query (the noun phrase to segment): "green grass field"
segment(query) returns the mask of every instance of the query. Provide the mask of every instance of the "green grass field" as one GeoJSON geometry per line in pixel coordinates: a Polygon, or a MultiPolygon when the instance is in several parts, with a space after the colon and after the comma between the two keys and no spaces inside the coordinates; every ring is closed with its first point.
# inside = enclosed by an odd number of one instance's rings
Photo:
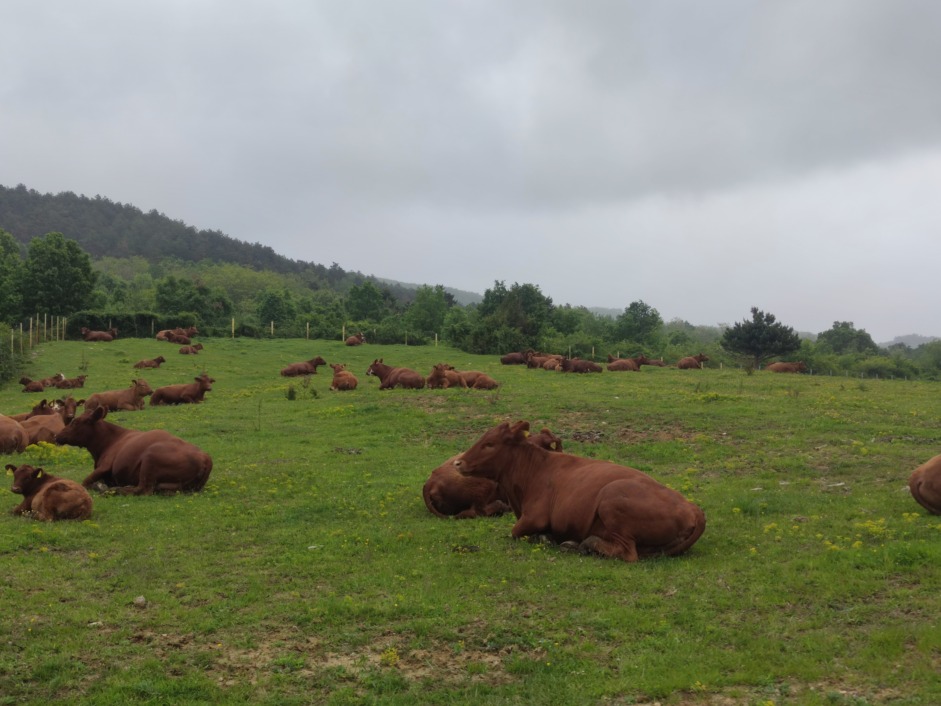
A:
{"type": "MultiPolygon", "coordinates": [[[[217,380],[204,404],[109,414],[111,422],[139,429],[164,428],[206,449],[214,458],[213,476],[200,494],[150,497],[97,496],[91,521],[42,523],[8,514],[20,497],[10,494],[0,524],[0,704],[262,704],[459,703],[494,704],[941,704],[941,517],[929,515],[911,499],[906,482],[913,468],[941,451],[941,388],[937,383],[645,368],[641,372],[570,375],[500,365],[497,356],[474,356],[446,347],[366,346],[351,348],[330,341],[209,339],[199,356],[176,355],[176,346],[143,339],[120,339],[112,344],[49,343],[36,350],[27,375],[88,374],[83,394],[130,385],[135,361],[164,354],[169,362],[142,375],[153,387],[187,381],[204,369],[217,380]],[[455,521],[432,517],[421,500],[421,487],[432,470],[498,422],[523,419],[557,432],[570,453],[609,459],[643,470],[704,507],[707,531],[686,555],[631,564],[571,554],[508,537],[513,517],[455,521]],[[363,372],[376,356],[427,374],[436,361],[487,372],[503,384],[496,392],[456,390],[383,391],[363,372]],[[347,364],[361,382],[354,392],[331,393],[329,367],[307,381],[279,377],[281,366],[318,355],[347,364]]],[[[80,481],[91,471],[91,458],[83,449],[44,446],[6,458],[80,481]]],[[[11,383],[0,390],[0,411],[17,414],[42,398],[11,383]]]]}

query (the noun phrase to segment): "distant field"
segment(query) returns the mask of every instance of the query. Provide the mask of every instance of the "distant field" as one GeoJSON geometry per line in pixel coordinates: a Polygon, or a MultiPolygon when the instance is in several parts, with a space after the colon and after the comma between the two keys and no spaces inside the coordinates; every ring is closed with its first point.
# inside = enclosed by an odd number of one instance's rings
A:
{"type": "MultiPolygon", "coordinates": [[[[129,385],[136,360],[164,354],[168,363],[142,374],[153,386],[187,381],[206,369],[217,381],[205,404],[108,415],[111,421],[135,428],[164,428],[208,450],[216,464],[204,493],[161,497],[96,496],[93,518],[83,523],[42,524],[7,514],[19,498],[10,494],[0,521],[0,704],[261,704],[460,703],[493,704],[939,704],[941,699],[941,517],[928,515],[909,496],[906,479],[917,465],[941,451],[941,387],[940,383],[645,368],[639,373],[563,374],[500,365],[497,356],[474,356],[446,347],[346,346],[334,341],[201,339],[206,347],[198,356],[178,356],[175,346],[141,338],[106,343],[52,342],[36,350],[28,375],[89,375],[82,394],[129,385]],[[434,468],[498,422],[522,419],[557,432],[570,453],[610,459],[644,470],[704,507],[707,531],[687,555],[633,564],[580,556],[509,538],[512,517],[458,521],[433,518],[421,500],[421,486],[434,468]],[[382,391],[364,369],[378,357],[428,373],[437,361],[487,372],[503,384],[496,392],[454,390],[382,391]],[[355,392],[331,393],[329,367],[306,382],[279,377],[281,366],[315,356],[348,364],[361,383],[355,392]]],[[[77,448],[34,447],[3,462],[41,465],[52,473],[80,480],[91,471],[91,456],[77,448]]],[[[42,398],[10,383],[0,391],[0,411],[22,412],[42,398]]]]}

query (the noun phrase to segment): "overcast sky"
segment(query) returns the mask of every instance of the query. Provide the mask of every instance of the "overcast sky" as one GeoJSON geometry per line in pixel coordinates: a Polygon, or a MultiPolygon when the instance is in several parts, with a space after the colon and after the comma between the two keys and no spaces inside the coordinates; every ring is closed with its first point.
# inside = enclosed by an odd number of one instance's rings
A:
{"type": "Polygon", "coordinates": [[[664,317],[708,326],[745,320],[754,305],[800,331],[824,332],[836,321],[851,321],[881,342],[909,333],[940,336],[941,197],[941,2],[908,0],[747,1],[307,0],[13,1],[0,5],[0,185],[104,197],[271,248],[288,257],[418,284],[439,284],[482,293],[496,281],[537,284],[555,303],[620,308],[642,299],[664,317]]]}

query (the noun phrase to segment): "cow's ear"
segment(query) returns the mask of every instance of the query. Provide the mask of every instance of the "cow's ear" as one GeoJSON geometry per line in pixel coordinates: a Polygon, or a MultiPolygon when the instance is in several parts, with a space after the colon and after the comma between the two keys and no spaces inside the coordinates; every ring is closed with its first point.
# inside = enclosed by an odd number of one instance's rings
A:
{"type": "Polygon", "coordinates": [[[529,430],[530,426],[528,421],[519,421],[509,429],[515,441],[522,442],[529,436],[529,430]]]}
{"type": "Polygon", "coordinates": [[[32,475],[34,479],[39,479],[43,477],[44,471],[42,468],[35,468],[32,475]]]}
{"type": "Polygon", "coordinates": [[[6,468],[8,476],[9,475],[10,475],[15,471],[17,467],[11,464],[6,464],[5,468],[6,468]]]}
{"type": "Polygon", "coordinates": [[[107,406],[100,406],[95,408],[92,414],[92,420],[96,422],[104,419],[107,414],[107,406]]]}
{"type": "Polygon", "coordinates": [[[76,402],[76,406],[80,406],[84,405],[85,401],[85,399],[81,399],[83,400],[79,400],[76,402]]]}

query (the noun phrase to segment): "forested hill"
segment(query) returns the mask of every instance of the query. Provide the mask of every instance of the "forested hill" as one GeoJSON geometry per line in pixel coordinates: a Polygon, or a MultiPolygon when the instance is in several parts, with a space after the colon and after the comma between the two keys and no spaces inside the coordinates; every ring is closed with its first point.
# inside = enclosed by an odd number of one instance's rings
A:
{"type": "Polygon", "coordinates": [[[12,233],[19,242],[27,244],[32,238],[59,231],[66,237],[75,241],[94,258],[106,256],[121,258],[139,256],[153,262],[168,258],[177,258],[184,261],[210,260],[234,263],[281,273],[299,273],[313,270],[319,277],[327,278],[328,269],[322,265],[289,259],[278,254],[269,246],[237,240],[218,231],[200,230],[152,210],[146,213],[133,206],[114,202],[101,196],[91,198],[68,192],[56,194],[42,194],[23,185],[11,188],[0,185],[0,227],[12,233]]]}

